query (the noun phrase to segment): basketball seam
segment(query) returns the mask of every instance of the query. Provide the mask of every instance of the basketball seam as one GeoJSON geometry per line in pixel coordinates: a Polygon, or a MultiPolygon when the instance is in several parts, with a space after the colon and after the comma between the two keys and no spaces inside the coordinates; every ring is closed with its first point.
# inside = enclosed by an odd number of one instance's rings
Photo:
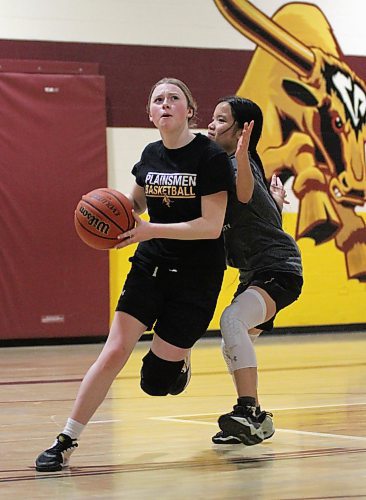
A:
{"type": "MultiPolygon", "coordinates": [[[[119,225],[116,221],[111,218],[104,212],[88,200],[83,199],[82,201],[95,209],[98,213],[103,215],[104,216],[119,229],[120,229],[123,234],[125,232],[129,229],[126,229],[126,230],[119,225]]],[[[115,239],[114,237],[113,239],[115,239]]]]}
{"type": "MultiPolygon", "coordinates": [[[[100,188],[100,191],[107,193],[108,195],[113,197],[114,199],[118,201],[122,209],[124,210],[125,214],[126,215],[129,222],[129,226],[132,226],[126,229],[126,231],[130,229],[134,226],[134,219],[132,215],[130,219],[130,213],[128,212],[123,204],[119,198],[112,192],[107,189],[100,188]]],[[[123,196],[124,196],[123,193],[119,193],[123,196]]],[[[125,198],[128,200],[126,196],[125,198]]]]}

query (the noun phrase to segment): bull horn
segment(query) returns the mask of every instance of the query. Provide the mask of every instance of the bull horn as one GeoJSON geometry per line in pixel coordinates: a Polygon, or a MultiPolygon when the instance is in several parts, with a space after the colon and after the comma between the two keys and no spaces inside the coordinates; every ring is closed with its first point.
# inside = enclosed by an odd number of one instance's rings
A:
{"type": "Polygon", "coordinates": [[[238,31],[286,65],[296,72],[304,76],[309,76],[314,65],[315,59],[314,53],[310,49],[255,7],[248,0],[214,0],[216,5],[222,14],[238,31]]]}

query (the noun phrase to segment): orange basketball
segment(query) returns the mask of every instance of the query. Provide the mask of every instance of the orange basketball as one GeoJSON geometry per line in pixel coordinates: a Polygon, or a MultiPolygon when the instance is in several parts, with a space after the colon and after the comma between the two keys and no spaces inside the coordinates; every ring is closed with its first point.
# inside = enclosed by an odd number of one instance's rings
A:
{"type": "Polygon", "coordinates": [[[133,228],[135,223],[132,213],[132,204],[126,196],[116,190],[108,188],[98,188],[82,196],[76,208],[74,216],[74,220],[76,231],[82,241],[92,248],[100,250],[112,249],[119,241],[116,236],[133,228]]]}

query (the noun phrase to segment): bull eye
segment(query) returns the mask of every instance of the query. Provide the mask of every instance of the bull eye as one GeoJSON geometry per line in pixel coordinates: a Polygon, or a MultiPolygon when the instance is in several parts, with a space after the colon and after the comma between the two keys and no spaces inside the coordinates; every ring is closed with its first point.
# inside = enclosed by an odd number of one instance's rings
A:
{"type": "Polygon", "coordinates": [[[338,114],[337,116],[333,117],[332,120],[332,126],[335,132],[339,133],[339,132],[343,131],[344,125],[342,120],[338,114]]]}

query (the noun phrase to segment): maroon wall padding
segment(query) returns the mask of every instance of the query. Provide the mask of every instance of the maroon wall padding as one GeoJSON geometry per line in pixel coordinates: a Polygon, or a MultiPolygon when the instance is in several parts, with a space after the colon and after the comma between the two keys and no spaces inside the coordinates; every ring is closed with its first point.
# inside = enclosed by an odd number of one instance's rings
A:
{"type": "MultiPolygon", "coordinates": [[[[73,220],[74,209],[82,194],[94,188],[107,185],[105,85],[104,76],[71,74],[41,74],[5,72],[0,74],[0,239],[0,339],[19,339],[105,335],[108,331],[109,315],[109,264],[108,253],[91,249],[81,242],[75,232],[73,220]]],[[[68,70],[64,62],[63,71],[68,70]]]]}
{"type": "MultiPolygon", "coordinates": [[[[206,128],[211,119],[214,106],[218,98],[236,92],[242,81],[253,54],[253,50],[212,49],[202,48],[153,46],[93,43],[23,40],[0,40],[0,53],[3,58],[38,60],[40,59],[73,62],[83,61],[86,63],[99,65],[99,74],[106,76],[107,123],[109,127],[153,127],[147,117],[145,106],[151,85],[164,76],[173,76],[181,79],[187,83],[198,103],[198,127],[206,128]]],[[[365,56],[346,55],[345,60],[361,79],[366,80],[366,71],[365,56]]],[[[258,85],[266,85],[258,74],[258,85]]]]}

